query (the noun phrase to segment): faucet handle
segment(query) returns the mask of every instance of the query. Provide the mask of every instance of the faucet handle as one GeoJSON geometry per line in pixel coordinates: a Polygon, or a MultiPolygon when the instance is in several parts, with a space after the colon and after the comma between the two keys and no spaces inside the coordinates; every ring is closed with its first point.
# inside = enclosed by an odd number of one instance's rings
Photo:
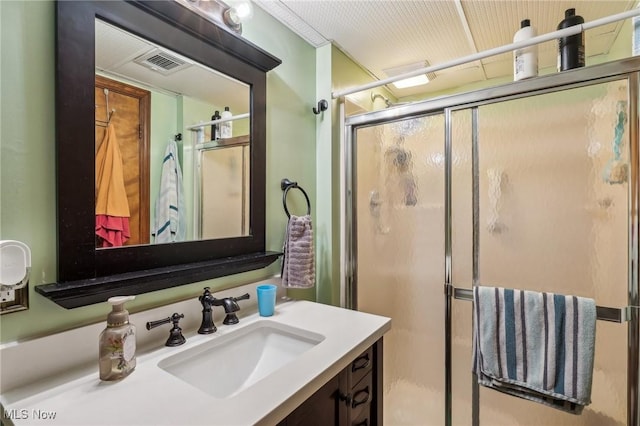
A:
{"type": "Polygon", "coordinates": [[[239,311],[240,307],[236,301],[249,299],[250,297],[249,293],[236,297],[229,297],[222,300],[229,303],[224,303],[225,311],[226,315],[224,321],[223,319],[223,324],[230,325],[239,323],[239,320],[235,312],[239,311]]]}
{"type": "Polygon", "coordinates": [[[164,324],[171,322],[171,317],[167,317],[167,318],[161,320],[151,321],[147,322],[146,325],[147,330],[150,330],[164,324]]]}
{"type": "Polygon", "coordinates": [[[206,308],[208,303],[209,304],[210,304],[213,297],[212,295],[209,287],[204,287],[203,292],[203,294],[198,297],[198,299],[204,308],[206,308]]]}
{"type": "Polygon", "coordinates": [[[180,319],[184,318],[184,314],[173,313],[173,315],[164,319],[160,320],[147,322],[146,325],[147,330],[150,330],[154,328],[167,323],[172,322],[172,327],[170,331],[170,335],[165,344],[167,346],[178,346],[186,342],[186,340],[182,334],[182,330],[178,325],[180,319]]]}
{"type": "Polygon", "coordinates": [[[232,298],[236,301],[250,299],[250,295],[251,294],[247,293],[243,295],[238,297],[234,297],[232,298]]]}

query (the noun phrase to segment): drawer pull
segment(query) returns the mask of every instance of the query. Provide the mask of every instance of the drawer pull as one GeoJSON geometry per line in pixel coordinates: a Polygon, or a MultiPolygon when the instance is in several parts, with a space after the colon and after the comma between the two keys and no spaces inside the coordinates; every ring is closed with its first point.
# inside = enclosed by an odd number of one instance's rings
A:
{"type": "Polygon", "coordinates": [[[351,404],[352,408],[356,408],[359,404],[360,405],[370,402],[370,395],[369,386],[366,387],[366,388],[355,393],[355,394],[352,398],[352,402],[351,404]]]}
{"type": "Polygon", "coordinates": [[[354,425],[355,426],[369,426],[368,418],[367,418],[362,421],[354,425]]]}
{"type": "Polygon", "coordinates": [[[370,364],[371,362],[369,357],[369,353],[366,353],[366,354],[360,357],[353,361],[352,366],[352,372],[354,372],[361,369],[367,368],[370,364]]]}

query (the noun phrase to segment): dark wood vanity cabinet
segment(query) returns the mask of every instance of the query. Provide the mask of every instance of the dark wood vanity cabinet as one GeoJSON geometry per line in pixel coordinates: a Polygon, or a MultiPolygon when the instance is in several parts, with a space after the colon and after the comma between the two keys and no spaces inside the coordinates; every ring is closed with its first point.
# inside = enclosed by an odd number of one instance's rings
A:
{"type": "Polygon", "coordinates": [[[329,426],[333,425],[364,426],[382,425],[382,339],[380,339],[351,362],[345,369],[335,376],[278,424],[278,426],[329,426]]]}
{"type": "Polygon", "coordinates": [[[354,360],[346,370],[347,380],[348,397],[346,401],[348,408],[348,425],[368,426],[382,424],[382,419],[377,417],[378,407],[381,416],[382,398],[381,394],[382,388],[382,382],[381,378],[382,368],[382,358],[377,356],[376,351],[377,346],[381,341],[370,347],[354,360]],[[376,383],[378,378],[380,378],[380,382],[376,383]],[[376,368],[374,372],[374,365],[376,368]]]}

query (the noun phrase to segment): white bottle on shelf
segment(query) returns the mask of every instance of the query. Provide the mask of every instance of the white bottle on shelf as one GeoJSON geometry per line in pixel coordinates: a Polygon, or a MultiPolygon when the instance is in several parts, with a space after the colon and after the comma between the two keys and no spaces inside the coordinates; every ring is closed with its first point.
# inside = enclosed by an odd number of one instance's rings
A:
{"type": "MultiPolygon", "coordinates": [[[[514,50],[514,81],[538,76],[538,64],[537,45],[535,45],[523,48],[514,50]]],[[[530,25],[529,19],[521,20],[521,28],[515,33],[513,41],[516,42],[526,40],[535,37],[537,34],[535,28],[530,25]]]]}
{"type": "MultiPolygon", "coordinates": [[[[224,139],[225,138],[232,138],[232,121],[226,121],[221,123],[220,124],[220,137],[224,139]]],[[[224,110],[221,114],[221,118],[224,119],[232,117],[232,114],[228,106],[225,106],[224,110]]]]}

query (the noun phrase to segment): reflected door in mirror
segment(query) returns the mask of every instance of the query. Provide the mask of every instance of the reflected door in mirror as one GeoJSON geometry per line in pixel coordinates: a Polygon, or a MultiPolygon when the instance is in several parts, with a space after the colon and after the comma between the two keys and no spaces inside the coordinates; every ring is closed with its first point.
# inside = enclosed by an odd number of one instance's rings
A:
{"type": "MultiPolygon", "coordinates": [[[[95,120],[95,145],[96,153],[103,142],[108,122],[112,123],[122,158],[122,171],[129,210],[129,231],[130,235],[123,245],[131,245],[148,244],[150,239],[149,221],[149,157],[148,153],[149,139],[148,133],[150,100],[150,92],[142,89],[100,76],[96,76],[95,83],[95,101],[96,107],[95,120]]],[[[103,247],[102,238],[96,236],[96,247],[103,247]]]]}
{"type": "Polygon", "coordinates": [[[201,203],[200,207],[201,238],[207,239],[214,238],[225,238],[249,235],[249,193],[248,188],[250,164],[250,149],[248,143],[232,146],[222,146],[217,148],[200,150],[200,179],[201,203]]]}

